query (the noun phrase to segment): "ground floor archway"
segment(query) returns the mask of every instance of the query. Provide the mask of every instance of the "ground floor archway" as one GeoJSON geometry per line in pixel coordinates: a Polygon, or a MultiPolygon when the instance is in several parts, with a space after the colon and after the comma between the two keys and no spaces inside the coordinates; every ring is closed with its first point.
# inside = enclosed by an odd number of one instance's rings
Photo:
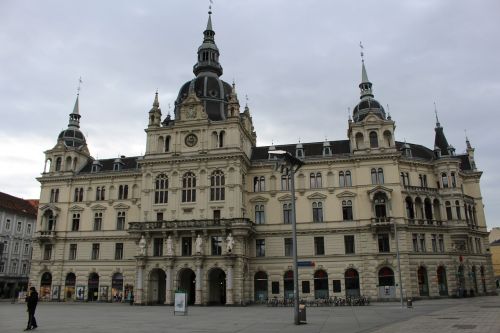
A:
{"type": "Polygon", "coordinates": [[[421,265],[418,269],[417,274],[419,290],[419,295],[422,296],[429,296],[428,277],[426,268],[422,266],[421,265]]]}
{"type": "Polygon", "coordinates": [[[222,305],[226,304],[226,274],[222,269],[218,268],[212,268],[208,273],[208,290],[209,288],[208,303],[210,305],[222,305]]]}
{"type": "Polygon", "coordinates": [[[149,277],[148,299],[147,304],[164,304],[165,300],[166,275],[164,270],[157,268],[151,270],[149,277]]]}
{"type": "Polygon", "coordinates": [[[196,298],[196,274],[192,270],[188,268],[184,268],[179,272],[178,277],[178,289],[182,290],[186,292],[188,297],[188,304],[195,304],[196,298]]]}
{"type": "Polygon", "coordinates": [[[314,293],[315,299],[326,299],[329,297],[328,282],[328,274],[323,270],[317,270],[314,274],[314,293]]]}
{"type": "Polygon", "coordinates": [[[356,270],[351,268],[351,269],[346,270],[345,275],[344,273],[346,295],[347,297],[351,297],[360,296],[359,274],[356,270]]]}
{"type": "Polygon", "coordinates": [[[387,267],[383,267],[379,270],[378,275],[379,297],[382,298],[395,298],[395,283],[394,272],[391,268],[387,267]]]}
{"type": "Polygon", "coordinates": [[[40,286],[39,295],[40,299],[45,300],[50,300],[51,295],[52,279],[52,275],[50,272],[46,272],[42,274],[40,282],[40,286]]]}
{"type": "Polygon", "coordinates": [[[89,273],[88,284],[88,291],[87,300],[90,301],[97,301],[98,299],[99,276],[97,273],[96,273],[91,273],[90,275],[89,273]]]}
{"type": "Polygon", "coordinates": [[[120,273],[114,273],[112,277],[112,287],[111,285],[112,291],[112,300],[115,302],[121,302],[123,298],[123,275],[120,273]]]}
{"type": "Polygon", "coordinates": [[[268,299],[268,278],[267,273],[263,272],[264,271],[260,271],[255,274],[254,279],[254,301],[264,301],[268,299]]]}
{"type": "Polygon", "coordinates": [[[64,299],[68,301],[73,299],[75,293],[76,275],[71,272],[66,275],[65,281],[64,298],[64,299]]]}
{"type": "Polygon", "coordinates": [[[283,279],[284,283],[284,298],[287,299],[293,299],[294,297],[294,275],[292,270],[288,270],[290,271],[285,272],[283,279]]]}
{"type": "Polygon", "coordinates": [[[439,266],[437,270],[437,277],[439,293],[440,296],[447,296],[448,294],[448,290],[446,272],[446,268],[443,266],[439,266]]]}

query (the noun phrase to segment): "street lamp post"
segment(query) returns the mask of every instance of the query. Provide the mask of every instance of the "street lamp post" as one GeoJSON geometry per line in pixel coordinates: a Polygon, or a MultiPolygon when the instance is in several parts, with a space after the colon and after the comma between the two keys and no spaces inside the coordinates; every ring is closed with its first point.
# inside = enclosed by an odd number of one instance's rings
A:
{"type": "Polygon", "coordinates": [[[281,162],[276,164],[276,168],[280,169],[281,173],[290,177],[291,208],[292,230],[293,273],[294,279],[294,325],[300,325],[299,316],[299,294],[298,271],[297,245],[296,222],[295,190],[295,178],[294,180],[295,172],[305,163],[288,152],[283,150],[275,150],[273,151],[269,151],[269,154],[279,157],[281,162]]]}
{"type": "Polygon", "coordinates": [[[403,285],[401,269],[400,258],[399,242],[398,237],[397,225],[397,221],[394,220],[394,226],[396,245],[397,262],[398,268],[399,281],[400,293],[400,297],[401,305],[402,309],[404,307],[403,296],[403,285]]]}

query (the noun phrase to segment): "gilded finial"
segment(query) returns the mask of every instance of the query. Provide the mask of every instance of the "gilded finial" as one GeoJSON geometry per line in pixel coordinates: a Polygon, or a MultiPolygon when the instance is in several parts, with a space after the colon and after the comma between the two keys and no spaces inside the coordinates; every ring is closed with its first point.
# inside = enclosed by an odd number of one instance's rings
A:
{"type": "Polygon", "coordinates": [[[77,95],[79,96],[80,91],[81,89],[81,85],[83,81],[82,80],[81,75],[78,80],[77,95]]]}
{"type": "Polygon", "coordinates": [[[436,120],[436,126],[439,127],[440,125],[440,123],[438,117],[438,113],[437,109],[436,102],[434,102],[434,109],[436,120]]]}
{"type": "Polygon", "coordinates": [[[361,41],[360,41],[359,45],[360,49],[360,53],[362,62],[364,62],[364,47],[361,41]]]}

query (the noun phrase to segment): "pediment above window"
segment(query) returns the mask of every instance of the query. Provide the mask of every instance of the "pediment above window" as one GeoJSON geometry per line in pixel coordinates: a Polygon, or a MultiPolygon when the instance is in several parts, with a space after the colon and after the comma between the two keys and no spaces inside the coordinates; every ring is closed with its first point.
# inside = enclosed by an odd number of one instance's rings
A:
{"type": "Polygon", "coordinates": [[[370,190],[367,191],[368,194],[371,201],[375,200],[374,199],[374,196],[378,193],[384,193],[387,197],[388,200],[391,200],[391,194],[393,190],[384,186],[380,185],[376,186],[370,190]]]}
{"type": "Polygon", "coordinates": [[[52,211],[54,216],[57,216],[60,211],[60,209],[56,206],[52,204],[47,204],[39,208],[39,209],[42,213],[42,215],[47,211],[52,211]]]}
{"type": "Polygon", "coordinates": [[[290,194],[286,194],[281,196],[278,198],[278,201],[290,201],[292,200],[292,196],[290,194]]]}
{"type": "Polygon", "coordinates": [[[74,205],[68,209],[70,210],[68,211],[76,211],[80,212],[84,210],[84,208],[80,206],[76,205],[74,205]]]}
{"type": "Polygon", "coordinates": [[[327,198],[327,196],[323,194],[316,192],[312,194],[308,196],[307,195],[307,199],[314,200],[320,199],[323,200],[327,198]]]}
{"type": "Polygon", "coordinates": [[[262,202],[268,202],[269,199],[265,197],[259,195],[259,196],[254,197],[249,200],[251,203],[262,202]]]}
{"type": "Polygon", "coordinates": [[[117,210],[127,210],[131,207],[130,206],[123,203],[119,203],[112,207],[117,210]]]}
{"type": "Polygon", "coordinates": [[[336,195],[339,198],[351,198],[356,196],[356,193],[349,191],[344,191],[336,195]]]}
{"type": "Polygon", "coordinates": [[[104,206],[99,204],[97,204],[91,207],[91,209],[95,211],[98,210],[105,210],[108,208],[104,206]]]}

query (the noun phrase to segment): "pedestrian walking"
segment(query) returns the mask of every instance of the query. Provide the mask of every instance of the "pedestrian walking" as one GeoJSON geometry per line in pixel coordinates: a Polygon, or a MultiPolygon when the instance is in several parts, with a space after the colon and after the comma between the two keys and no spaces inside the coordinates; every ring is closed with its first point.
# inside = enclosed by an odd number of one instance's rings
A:
{"type": "Polygon", "coordinates": [[[26,331],[34,329],[38,328],[37,323],[35,317],[35,312],[38,301],[38,294],[35,288],[36,287],[32,287],[31,286],[29,295],[26,298],[28,317],[28,321],[27,328],[24,330],[26,331]]]}

